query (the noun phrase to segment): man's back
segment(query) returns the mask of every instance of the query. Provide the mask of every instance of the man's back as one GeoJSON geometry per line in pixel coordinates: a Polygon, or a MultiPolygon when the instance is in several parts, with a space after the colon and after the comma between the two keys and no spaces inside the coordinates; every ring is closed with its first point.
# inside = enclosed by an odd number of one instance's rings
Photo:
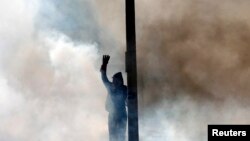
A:
{"type": "Polygon", "coordinates": [[[112,85],[110,88],[107,88],[108,92],[108,94],[106,102],[106,109],[109,113],[114,115],[115,116],[124,116],[128,115],[126,113],[126,107],[127,103],[126,105],[127,99],[127,87],[124,85],[120,86],[122,87],[116,88],[115,89],[112,85]]]}

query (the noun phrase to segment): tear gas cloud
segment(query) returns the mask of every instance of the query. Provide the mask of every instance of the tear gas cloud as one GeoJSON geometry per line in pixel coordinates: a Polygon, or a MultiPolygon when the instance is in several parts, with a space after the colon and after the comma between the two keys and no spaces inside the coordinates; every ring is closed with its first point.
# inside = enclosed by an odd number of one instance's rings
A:
{"type": "MultiPolygon", "coordinates": [[[[104,107],[106,92],[100,80],[99,70],[101,55],[108,54],[112,56],[108,70],[109,76],[115,72],[124,70],[125,32],[124,1],[114,1],[80,0],[44,1],[36,0],[31,2],[15,0],[11,2],[3,0],[0,7],[0,17],[1,21],[0,28],[0,119],[2,123],[0,127],[0,140],[7,141],[29,141],[40,140],[52,141],[89,140],[94,141],[107,140],[107,114],[104,107]]],[[[249,61],[248,49],[250,33],[250,21],[248,16],[249,11],[248,6],[250,2],[243,0],[234,1],[230,0],[213,1],[199,0],[162,0],[151,2],[144,0],[137,0],[136,5],[137,39],[138,51],[138,75],[140,111],[140,135],[142,140],[147,141],[155,140],[159,141],[172,140],[177,141],[206,140],[207,124],[212,123],[240,123],[245,124],[249,123],[249,76],[249,61]]]]}
{"type": "MultiPolygon", "coordinates": [[[[81,42],[65,30],[72,26],[56,24],[58,22],[62,23],[68,20],[72,23],[72,19],[67,19],[61,10],[56,8],[56,1],[52,1],[48,3],[40,1],[17,1],[1,1],[1,40],[1,49],[0,47],[1,57],[0,84],[1,98],[0,103],[1,107],[0,118],[1,122],[0,131],[0,140],[5,141],[28,141],[43,140],[49,141],[90,140],[97,141],[107,139],[107,135],[106,118],[107,114],[104,110],[105,90],[100,81],[99,76],[99,72],[95,65],[99,62],[98,43],[93,41],[97,38],[87,41],[87,38],[81,42]],[[52,19],[46,18],[43,9],[52,9],[50,15],[52,19]],[[56,19],[56,17],[64,20],[56,19]]],[[[79,38],[86,34],[90,31],[83,33],[79,33],[79,38]]]]}

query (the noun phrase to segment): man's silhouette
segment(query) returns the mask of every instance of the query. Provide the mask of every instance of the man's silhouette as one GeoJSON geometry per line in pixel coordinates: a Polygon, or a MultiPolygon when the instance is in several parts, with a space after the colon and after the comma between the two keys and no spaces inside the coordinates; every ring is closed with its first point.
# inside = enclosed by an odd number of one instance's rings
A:
{"type": "Polygon", "coordinates": [[[106,109],[109,113],[108,119],[109,135],[109,140],[112,141],[125,141],[125,137],[127,121],[126,103],[127,99],[127,87],[124,85],[123,80],[122,74],[123,73],[119,72],[113,75],[113,80],[111,83],[108,79],[106,73],[108,61],[109,61],[110,57],[109,55],[103,55],[103,62],[100,70],[101,72],[102,80],[108,92],[108,95],[106,101],[106,109]]]}

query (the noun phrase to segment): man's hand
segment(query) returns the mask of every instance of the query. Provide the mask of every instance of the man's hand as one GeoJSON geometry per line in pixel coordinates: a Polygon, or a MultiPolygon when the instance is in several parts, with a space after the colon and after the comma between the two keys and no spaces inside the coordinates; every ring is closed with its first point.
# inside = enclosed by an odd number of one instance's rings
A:
{"type": "Polygon", "coordinates": [[[110,56],[108,55],[103,55],[102,64],[101,69],[99,70],[106,72],[108,62],[110,58],[110,56]]]}
{"type": "Polygon", "coordinates": [[[110,56],[108,55],[103,55],[103,65],[107,65],[110,58],[110,56]]]}

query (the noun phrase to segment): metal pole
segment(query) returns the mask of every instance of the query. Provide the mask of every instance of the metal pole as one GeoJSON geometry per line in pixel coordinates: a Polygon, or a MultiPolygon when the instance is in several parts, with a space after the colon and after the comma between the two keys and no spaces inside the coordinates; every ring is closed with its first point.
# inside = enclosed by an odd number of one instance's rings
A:
{"type": "Polygon", "coordinates": [[[136,53],[136,42],[135,21],[135,4],[134,0],[125,0],[126,12],[126,38],[127,42],[126,63],[127,80],[128,92],[128,141],[139,141],[138,120],[138,106],[137,85],[137,74],[136,53]]]}

